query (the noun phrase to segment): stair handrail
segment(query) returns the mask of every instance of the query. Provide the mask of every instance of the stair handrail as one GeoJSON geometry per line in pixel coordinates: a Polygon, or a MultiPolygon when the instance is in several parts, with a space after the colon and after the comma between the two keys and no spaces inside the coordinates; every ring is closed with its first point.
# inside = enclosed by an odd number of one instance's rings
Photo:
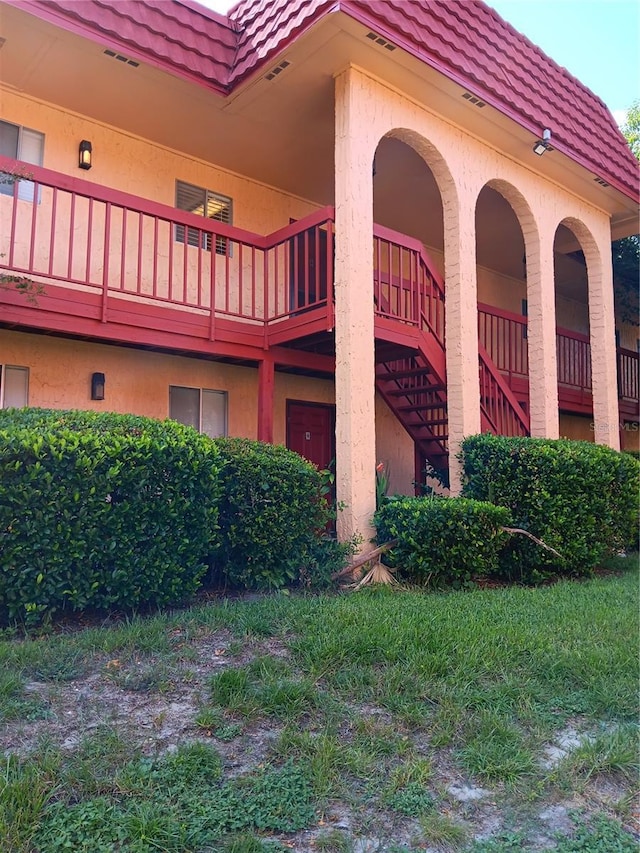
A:
{"type": "MultiPolygon", "coordinates": [[[[412,301],[412,312],[410,317],[403,316],[398,318],[422,329],[428,329],[443,346],[444,344],[444,316],[445,294],[444,281],[431,257],[420,240],[401,233],[387,227],[374,223],[373,233],[374,237],[374,251],[378,256],[377,260],[379,265],[379,249],[376,251],[376,242],[383,241],[402,250],[410,252],[424,272],[429,284],[428,289],[424,287],[422,279],[418,284],[417,300],[412,301]],[[441,306],[441,311],[434,315],[425,311],[425,304],[430,306],[434,304],[441,306]]],[[[408,287],[401,283],[406,280],[388,273],[387,278],[389,283],[396,279],[408,292],[411,288],[411,279],[408,287]]],[[[380,307],[380,314],[392,313],[389,305],[380,307]]],[[[383,276],[378,269],[378,277],[382,282],[383,276]]]]}
{"type": "MultiPolygon", "coordinates": [[[[529,418],[525,412],[502,375],[495,365],[482,343],[478,342],[479,363],[484,367],[500,390],[503,396],[507,401],[516,419],[519,423],[525,434],[528,435],[530,430],[530,423],[529,418]]],[[[486,410],[485,410],[484,414],[490,422],[491,420],[486,410]]]]}

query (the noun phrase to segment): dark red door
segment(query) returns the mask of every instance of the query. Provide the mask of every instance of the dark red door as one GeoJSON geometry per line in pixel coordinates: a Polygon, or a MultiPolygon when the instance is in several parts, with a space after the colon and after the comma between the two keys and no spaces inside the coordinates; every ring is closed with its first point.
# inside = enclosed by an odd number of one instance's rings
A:
{"type": "Polygon", "coordinates": [[[328,469],[335,457],[335,408],[330,405],[291,401],[287,401],[287,447],[303,456],[321,469],[328,469]]]}
{"type": "Polygon", "coordinates": [[[298,235],[290,240],[290,310],[298,310],[313,306],[327,298],[327,235],[326,231],[313,228],[298,235]]]}

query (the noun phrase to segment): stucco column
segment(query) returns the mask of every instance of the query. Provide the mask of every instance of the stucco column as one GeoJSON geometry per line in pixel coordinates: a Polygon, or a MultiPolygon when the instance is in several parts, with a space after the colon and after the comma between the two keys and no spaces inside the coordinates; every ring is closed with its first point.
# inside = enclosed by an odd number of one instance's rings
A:
{"type": "Polygon", "coordinates": [[[559,432],[555,292],[554,269],[554,232],[543,232],[539,239],[525,239],[527,253],[526,259],[527,279],[528,327],[527,335],[529,372],[530,426],[530,434],[535,437],[558,438],[559,432]]]}
{"type": "Polygon", "coordinates": [[[447,385],[450,488],[451,494],[459,494],[462,485],[461,481],[462,467],[456,458],[463,438],[481,432],[480,411],[477,300],[475,213],[475,195],[471,193],[467,200],[443,197],[444,215],[446,334],[447,385]]]}
{"type": "Polygon", "coordinates": [[[335,390],[336,398],[336,487],[338,504],[344,507],[338,514],[337,525],[338,538],[345,540],[356,534],[362,535],[364,548],[374,534],[371,522],[375,507],[375,394],[373,294],[373,210],[372,161],[375,144],[368,143],[366,136],[370,123],[368,112],[373,108],[358,85],[358,74],[350,68],[335,79],[335,201],[336,212],[335,259],[335,324],[336,346],[335,390]]]}
{"type": "Polygon", "coordinates": [[[611,236],[607,227],[606,233],[598,242],[598,253],[590,251],[586,253],[588,280],[590,338],[594,423],[594,435],[596,443],[605,444],[615,449],[620,449],[619,421],[613,290],[613,279],[611,249],[611,236]]]}

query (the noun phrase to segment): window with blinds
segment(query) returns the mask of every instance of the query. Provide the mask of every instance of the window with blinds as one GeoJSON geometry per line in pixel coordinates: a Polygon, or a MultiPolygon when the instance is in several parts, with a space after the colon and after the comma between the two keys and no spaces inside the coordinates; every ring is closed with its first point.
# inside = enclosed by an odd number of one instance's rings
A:
{"type": "MultiPolygon", "coordinates": [[[[232,199],[209,190],[183,182],[176,181],[176,208],[203,216],[210,219],[232,225],[232,199]]],[[[212,235],[196,228],[176,225],[176,241],[211,251],[212,235]]],[[[230,247],[227,238],[220,236],[215,236],[215,254],[226,255],[230,247]]]]}
{"type": "MultiPolygon", "coordinates": [[[[4,121],[0,121],[0,154],[7,157],[39,166],[43,166],[44,137],[42,133],[4,121]]],[[[19,180],[18,185],[18,198],[23,200],[32,201],[34,197],[34,184],[27,180],[19,180]]],[[[0,176],[0,194],[13,195],[15,181],[11,178],[0,176]]]]}

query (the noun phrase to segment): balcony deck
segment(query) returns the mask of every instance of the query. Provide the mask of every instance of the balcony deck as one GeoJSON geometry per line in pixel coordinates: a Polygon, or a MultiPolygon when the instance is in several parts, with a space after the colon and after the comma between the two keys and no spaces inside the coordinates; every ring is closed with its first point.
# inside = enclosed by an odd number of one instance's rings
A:
{"type": "MultiPolygon", "coordinates": [[[[269,235],[260,235],[59,173],[0,157],[0,170],[10,175],[21,174],[29,177],[5,186],[0,199],[0,269],[6,275],[27,278],[43,287],[34,304],[12,288],[0,289],[0,324],[6,328],[40,331],[253,364],[269,353],[279,367],[329,375],[334,372],[334,327],[333,276],[334,212],[329,206],[269,235]]],[[[400,358],[416,350],[421,334],[444,340],[444,288],[419,241],[377,225],[374,230],[374,290],[376,351],[379,362],[400,358]]],[[[478,311],[480,343],[525,410],[528,404],[527,318],[481,304],[478,311]]],[[[589,337],[566,329],[557,329],[559,402],[562,411],[584,415],[592,414],[589,337]]],[[[620,411],[622,420],[638,419],[638,353],[617,349],[620,411]]]]}

